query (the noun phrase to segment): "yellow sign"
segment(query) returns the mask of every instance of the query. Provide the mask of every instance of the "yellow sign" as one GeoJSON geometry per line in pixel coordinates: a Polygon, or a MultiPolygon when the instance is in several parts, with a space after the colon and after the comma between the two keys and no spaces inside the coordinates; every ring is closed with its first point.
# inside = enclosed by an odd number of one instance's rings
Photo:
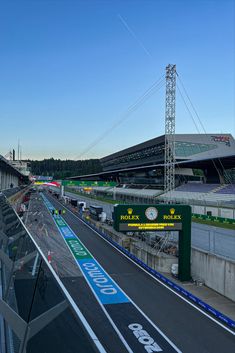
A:
{"type": "Polygon", "coordinates": [[[133,215],[132,212],[133,214],[133,210],[132,208],[128,208],[127,211],[128,214],[126,215],[120,215],[120,220],[137,220],[141,219],[139,217],[141,216],[137,215],[133,215]]]}
{"type": "Polygon", "coordinates": [[[140,230],[155,230],[168,228],[174,228],[175,226],[175,224],[173,223],[130,223],[129,222],[128,227],[134,227],[139,229],[140,230]]]}
{"type": "Polygon", "coordinates": [[[163,230],[161,231],[168,230],[181,230],[182,228],[182,224],[180,223],[120,223],[119,227],[120,229],[120,231],[152,231],[163,230]]]}
{"type": "Polygon", "coordinates": [[[182,218],[182,216],[180,215],[175,215],[175,210],[176,209],[172,208],[170,210],[170,215],[163,215],[163,219],[166,220],[181,220],[182,218]]]}
{"type": "Polygon", "coordinates": [[[88,192],[92,191],[92,187],[84,187],[83,190],[87,192],[88,192]]]}

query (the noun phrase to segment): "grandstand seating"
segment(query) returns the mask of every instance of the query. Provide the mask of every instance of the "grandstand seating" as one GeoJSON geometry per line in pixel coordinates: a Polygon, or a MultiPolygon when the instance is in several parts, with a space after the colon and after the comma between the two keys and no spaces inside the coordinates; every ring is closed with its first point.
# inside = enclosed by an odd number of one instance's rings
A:
{"type": "Polygon", "coordinates": [[[176,202],[189,202],[193,201],[210,202],[218,204],[218,203],[231,201],[235,202],[235,193],[224,194],[220,193],[210,192],[191,192],[175,191],[171,191],[166,193],[159,196],[160,200],[173,200],[176,202]]]}
{"type": "Polygon", "coordinates": [[[218,190],[214,193],[223,194],[234,194],[235,196],[235,184],[226,184],[228,185],[224,185],[224,187],[219,190],[218,190]]]}
{"type": "Polygon", "coordinates": [[[176,188],[176,191],[191,192],[195,192],[206,193],[213,192],[213,190],[218,188],[221,185],[219,184],[212,184],[194,183],[186,183],[176,188]]]}
{"type": "Polygon", "coordinates": [[[184,184],[178,187],[173,191],[168,192],[159,196],[160,200],[173,200],[176,202],[190,202],[197,201],[208,203],[206,202],[217,204],[225,203],[229,203],[233,205],[235,202],[235,185],[233,184],[225,185],[227,184],[212,184],[194,183],[190,183],[184,184]]]}
{"type": "Polygon", "coordinates": [[[194,197],[199,198],[205,198],[205,193],[207,199],[218,200],[222,198],[223,200],[228,199],[230,200],[233,199],[232,195],[235,195],[235,184],[212,184],[192,183],[189,183],[181,185],[174,190],[175,195],[176,196],[183,197],[181,196],[187,197],[185,196],[192,198],[194,197]],[[188,195],[183,195],[183,193],[185,193],[188,195]],[[192,194],[191,196],[191,193],[198,193],[196,194],[192,194]],[[216,196],[216,194],[219,194],[220,196],[216,196]],[[223,194],[226,197],[222,197],[223,194]],[[182,194],[179,193],[181,192],[182,194]]]}

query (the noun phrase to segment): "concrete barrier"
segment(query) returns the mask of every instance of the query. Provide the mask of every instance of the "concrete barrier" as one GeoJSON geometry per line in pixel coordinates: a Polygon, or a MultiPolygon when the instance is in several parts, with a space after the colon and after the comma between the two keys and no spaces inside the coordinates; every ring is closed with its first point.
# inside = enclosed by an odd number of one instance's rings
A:
{"type": "Polygon", "coordinates": [[[95,225],[95,224],[83,219],[83,221],[100,234],[104,238],[107,240],[114,246],[121,251],[127,256],[152,275],[174,290],[174,291],[179,293],[183,296],[191,301],[195,304],[202,308],[207,312],[232,328],[235,329],[235,321],[223,314],[194,295],[180,286],[175,283],[154,269],[149,266],[128,250],[113,240],[111,235],[107,235],[104,231],[99,230],[95,225]]]}
{"type": "Polygon", "coordinates": [[[221,258],[215,255],[204,252],[197,249],[192,249],[192,257],[191,255],[192,263],[192,276],[195,278],[200,278],[205,284],[205,285],[232,300],[235,301],[235,262],[221,258]]]}
{"type": "Polygon", "coordinates": [[[130,247],[130,252],[140,259],[142,261],[152,268],[158,271],[166,273],[170,273],[171,271],[171,265],[177,262],[179,260],[175,258],[176,257],[161,252],[158,254],[151,253],[150,251],[143,248],[135,242],[131,242],[130,247]]]}

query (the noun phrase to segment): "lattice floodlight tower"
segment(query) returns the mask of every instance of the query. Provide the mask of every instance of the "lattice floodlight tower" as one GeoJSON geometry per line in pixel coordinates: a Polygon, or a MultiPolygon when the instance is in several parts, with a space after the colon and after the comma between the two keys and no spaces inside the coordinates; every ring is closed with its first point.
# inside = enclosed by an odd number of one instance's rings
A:
{"type": "Polygon", "coordinates": [[[166,94],[165,117],[165,155],[164,178],[164,191],[167,192],[173,190],[175,187],[175,102],[176,80],[176,65],[169,64],[166,68],[166,94]]]}

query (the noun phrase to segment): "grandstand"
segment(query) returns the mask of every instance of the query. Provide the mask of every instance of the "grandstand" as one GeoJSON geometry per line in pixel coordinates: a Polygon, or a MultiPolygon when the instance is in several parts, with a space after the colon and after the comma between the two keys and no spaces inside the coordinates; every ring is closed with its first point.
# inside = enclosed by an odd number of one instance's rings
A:
{"type": "Polygon", "coordinates": [[[164,194],[164,167],[165,135],[155,138],[112,154],[100,159],[103,170],[103,172],[90,175],[85,175],[69,178],[79,180],[106,180],[115,181],[119,184],[115,189],[105,188],[95,188],[94,191],[99,195],[108,195],[118,200],[125,200],[131,202],[149,202],[153,203],[168,200],[179,202],[185,202],[190,200],[191,204],[206,202],[214,204],[218,204],[235,205],[235,142],[232,134],[175,134],[175,181],[176,189],[170,192],[164,194]]]}
{"type": "Polygon", "coordinates": [[[192,204],[198,201],[205,201],[208,203],[210,202],[214,204],[224,204],[228,203],[235,206],[235,184],[225,185],[227,184],[204,184],[189,183],[182,185],[174,190],[161,195],[159,199],[162,200],[174,200],[178,202],[182,202],[191,201],[192,204]]]}
{"type": "MultiPolygon", "coordinates": [[[[175,149],[176,185],[180,185],[183,182],[196,180],[208,183],[224,183],[231,170],[235,165],[235,142],[231,134],[175,134],[175,149]],[[195,170],[201,170],[200,175],[196,174],[195,170]]],[[[158,137],[137,145],[115,153],[101,159],[101,162],[104,172],[118,172],[119,180],[124,183],[128,181],[134,182],[137,184],[163,184],[163,180],[165,140],[165,135],[158,137]]]]}
{"type": "Polygon", "coordinates": [[[0,191],[3,190],[19,187],[20,185],[25,184],[28,182],[28,177],[19,170],[13,166],[11,162],[6,159],[1,155],[0,156],[0,191]]]}
{"type": "MultiPolygon", "coordinates": [[[[175,169],[176,187],[189,181],[199,181],[206,184],[229,184],[232,180],[235,184],[235,141],[231,134],[175,134],[175,169]]],[[[103,170],[100,174],[85,175],[69,178],[72,179],[95,180],[114,180],[122,184],[130,184],[147,186],[152,185],[162,190],[164,177],[164,166],[165,134],[158,137],[109,155],[100,159],[103,170]]]]}

